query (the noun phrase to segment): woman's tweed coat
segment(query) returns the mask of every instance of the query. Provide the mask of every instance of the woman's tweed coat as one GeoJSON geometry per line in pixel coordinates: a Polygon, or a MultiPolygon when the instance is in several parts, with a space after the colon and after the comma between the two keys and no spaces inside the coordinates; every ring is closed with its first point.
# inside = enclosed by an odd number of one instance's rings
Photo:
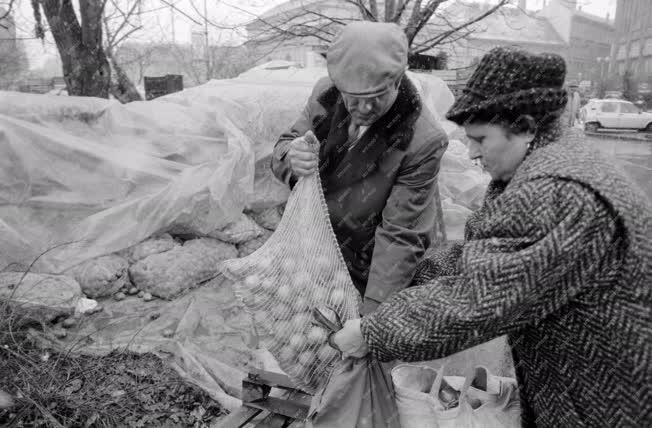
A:
{"type": "Polygon", "coordinates": [[[453,247],[440,262],[427,261],[418,276],[423,283],[398,293],[362,322],[363,334],[373,354],[383,361],[396,360],[420,361],[441,358],[507,333],[512,348],[522,401],[524,426],[555,427],[652,427],[652,285],[651,270],[652,246],[650,208],[644,197],[605,160],[578,140],[563,138],[550,143],[540,139],[508,184],[490,183],[483,207],[468,220],[464,244],[453,247]]]}

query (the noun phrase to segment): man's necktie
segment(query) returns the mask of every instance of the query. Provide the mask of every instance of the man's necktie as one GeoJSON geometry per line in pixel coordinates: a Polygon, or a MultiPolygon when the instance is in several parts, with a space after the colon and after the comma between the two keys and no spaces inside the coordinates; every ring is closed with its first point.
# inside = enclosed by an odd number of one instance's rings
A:
{"type": "Polygon", "coordinates": [[[354,142],[358,138],[360,130],[360,126],[356,124],[352,121],[349,126],[348,129],[349,140],[354,142]]]}

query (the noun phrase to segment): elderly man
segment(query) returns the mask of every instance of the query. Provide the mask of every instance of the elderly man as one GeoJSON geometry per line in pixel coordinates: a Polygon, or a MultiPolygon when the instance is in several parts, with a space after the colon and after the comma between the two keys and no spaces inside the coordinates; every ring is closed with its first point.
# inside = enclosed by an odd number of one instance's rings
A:
{"type": "Polygon", "coordinates": [[[433,194],[441,158],[448,144],[446,135],[433,116],[422,103],[415,87],[406,76],[408,48],[407,39],[399,27],[393,24],[358,22],[347,25],[333,42],[327,53],[328,76],[317,83],[300,117],[287,133],[283,134],[275,146],[272,163],[273,173],[292,187],[300,177],[319,171],[332,225],[355,286],[364,298],[362,313],[368,313],[395,292],[408,286],[413,278],[416,265],[430,244],[434,222],[433,194]],[[310,143],[315,137],[319,143],[318,154],[310,143]]]}

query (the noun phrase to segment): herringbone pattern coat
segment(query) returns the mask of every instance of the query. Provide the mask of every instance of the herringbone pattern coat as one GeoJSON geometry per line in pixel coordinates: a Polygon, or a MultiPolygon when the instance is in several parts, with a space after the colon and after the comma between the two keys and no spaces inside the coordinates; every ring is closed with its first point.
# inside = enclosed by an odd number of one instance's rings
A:
{"type": "Polygon", "coordinates": [[[373,354],[384,362],[399,359],[413,361],[438,359],[507,333],[512,348],[523,405],[523,425],[543,427],[652,427],[652,281],[650,265],[652,256],[651,217],[649,203],[611,164],[579,141],[563,138],[531,151],[509,184],[491,183],[482,208],[468,220],[465,244],[455,246],[438,262],[427,262],[417,276],[424,283],[398,293],[362,322],[363,334],[373,354]],[[429,278],[428,270],[438,276],[429,278]]]}

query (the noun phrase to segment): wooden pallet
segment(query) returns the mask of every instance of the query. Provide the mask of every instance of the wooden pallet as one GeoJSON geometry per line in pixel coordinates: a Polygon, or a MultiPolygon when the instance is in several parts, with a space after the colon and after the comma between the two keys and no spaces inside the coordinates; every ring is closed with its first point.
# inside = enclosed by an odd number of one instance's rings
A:
{"type": "Polygon", "coordinates": [[[297,388],[287,376],[260,370],[254,370],[248,374],[242,383],[242,396],[243,406],[218,422],[211,428],[239,428],[249,426],[255,427],[284,428],[290,427],[294,428],[303,427],[309,411],[311,396],[297,388]],[[270,396],[272,388],[279,388],[283,393],[280,397],[270,396]]]}

